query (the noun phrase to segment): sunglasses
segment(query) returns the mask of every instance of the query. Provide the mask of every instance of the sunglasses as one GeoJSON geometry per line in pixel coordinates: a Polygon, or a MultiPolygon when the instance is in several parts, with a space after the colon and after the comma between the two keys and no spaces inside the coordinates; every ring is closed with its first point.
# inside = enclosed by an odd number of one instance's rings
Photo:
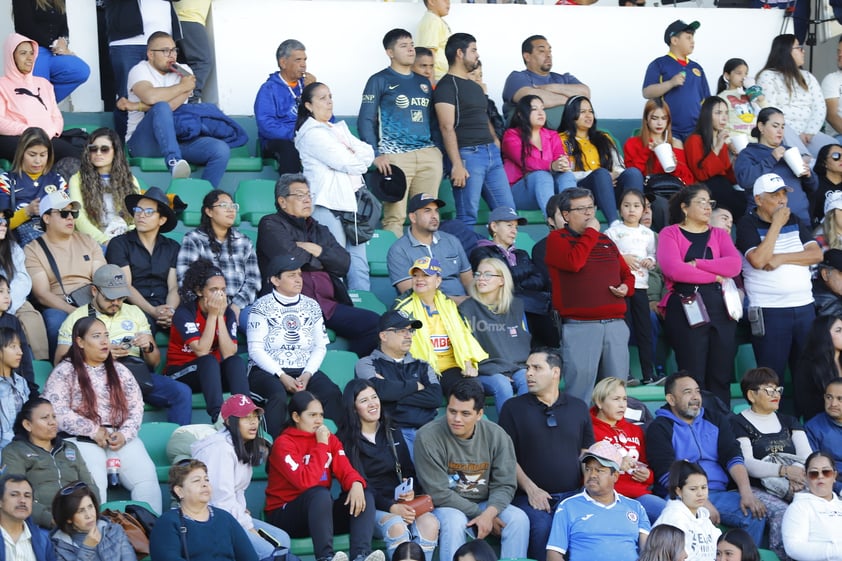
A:
{"type": "Polygon", "coordinates": [[[83,481],[79,481],[69,485],[65,487],[60,490],[60,495],[65,496],[70,495],[76,491],[80,489],[85,489],[89,486],[83,481]]]}
{"type": "Polygon", "coordinates": [[[77,219],[79,215],[80,211],[78,210],[53,210],[50,212],[59,214],[61,218],[66,219],[71,216],[75,219],[77,219]]]}
{"type": "Polygon", "coordinates": [[[111,151],[112,147],[108,145],[94,145],[92,144],[87,146],[88,151],[90,154],[94,154],[98,153],[107,154],[111,151]]]}
{"type": "Polygon", "coordinates": [[[829,478],[833,477],[835,470],[832,468],[827,467],[820,470],[809,470],[807,473],[808,478],[811,480],[817,480],[820,475],[825,478],[829,478]]]}
{"type": "Polygon", "coordinates": [[[830,154],[829,155],[830,158],[835,161],[839,161],[842,157],[842,152],[834,152],[830,154]]]}

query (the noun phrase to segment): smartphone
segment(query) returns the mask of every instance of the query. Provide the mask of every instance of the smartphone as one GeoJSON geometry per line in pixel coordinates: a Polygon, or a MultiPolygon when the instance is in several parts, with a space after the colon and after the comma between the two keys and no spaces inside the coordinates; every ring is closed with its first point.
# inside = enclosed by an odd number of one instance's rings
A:
{"type": "Polygon", "coordinates": [[[132,345],[132,341],[134,340],[134,336],[128,335],[123,337],[120,343],[121,347],[126,350],[130,349],[132,345]]]}
{"type": "Polygon", "coordinates": [[[466,526],[465,528],[465,532],[466,536],[470,539],[473,540],[477,539],[477,535],[476,530],[474,527],[470,526],[466,526]]]}
{"type": "Polygon", "coordinates": [[[400,496],[413,490],[413,477],[408,478],[395,488],[394,495],[394,500],[399,500],[400,496]]]}
{"type": "Polygon", "coordinates": [[[257,531],[258,535],[265,540],[270,543],[273,547],[277,548],[281,548],[281,543],[262,528],[258,528],[257,531]]]}

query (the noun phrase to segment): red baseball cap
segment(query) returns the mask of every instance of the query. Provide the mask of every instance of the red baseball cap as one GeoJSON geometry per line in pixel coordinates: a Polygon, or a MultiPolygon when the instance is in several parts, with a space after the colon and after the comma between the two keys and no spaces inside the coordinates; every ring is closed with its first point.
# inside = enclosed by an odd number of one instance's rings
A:
{"type": "Polygon", "coordinates": [[[220,414],[224,422],[232,415],[241,418],[245,417],[255,411],[262,416],[265,411],[261,408],[256,406],[252,400],[248,396],[241,394],[234,394],[223,403],[220,414]]]}

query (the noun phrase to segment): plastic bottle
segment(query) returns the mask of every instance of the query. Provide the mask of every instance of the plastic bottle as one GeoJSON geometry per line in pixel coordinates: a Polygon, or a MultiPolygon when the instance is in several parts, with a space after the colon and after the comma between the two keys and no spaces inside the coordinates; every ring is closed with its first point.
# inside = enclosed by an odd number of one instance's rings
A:
{"type": "Polygon", "coordinates": [[[108,486],[115,487],[120,484],[119,479],[119,474],[121,466],[121,461],[116,452],[109,450],[106,457],[106,468],[108,480],[108,486]]]}

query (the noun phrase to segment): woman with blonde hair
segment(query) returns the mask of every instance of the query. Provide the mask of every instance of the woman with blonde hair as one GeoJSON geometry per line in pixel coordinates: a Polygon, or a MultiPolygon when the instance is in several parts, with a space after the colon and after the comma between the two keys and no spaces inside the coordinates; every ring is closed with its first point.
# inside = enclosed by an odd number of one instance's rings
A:
{"type": "Polygon", "coordinates": [[[825,252],[830,249],[842,249],[842,190],[837,191],[828,191],[825,196],[824,201],[824,216],[820,226],[816,229],[814,233],[816,240],[825,252]]]}

